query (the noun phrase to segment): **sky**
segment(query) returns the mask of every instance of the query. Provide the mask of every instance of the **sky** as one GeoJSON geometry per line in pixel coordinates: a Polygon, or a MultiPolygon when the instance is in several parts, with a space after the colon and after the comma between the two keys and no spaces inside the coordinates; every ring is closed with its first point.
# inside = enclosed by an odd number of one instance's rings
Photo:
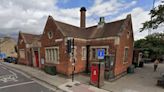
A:
{"type": "MultiPolygon", "coordinates": [[[[143,38],[148,35],[148,31],[140,32],[139,31],[142,26],[143,25],[141,24],[150,19],[149,11],[152,9],[153,5],[153,0],[25,0],[0,0],[0,36],[2,35],[11,36],[17,38],[18,34],[19,31],[36,34],[42,34],[47,20],[47,18],[50,14],[54,19],[60,21],[77,26],[79,27],[80,23],[80,11],[79,11],[81,7],[86,7],[87,11],[86,12],[86,25],[87,27],[92,26],[97,24],[99,20],[99,17],[105,17],[105,21],[106,23],[126,18],[127,14],[131,14],[132,15],[132,19],[134,35],[134,39],[137,40],[143,38]]],[[[151,33],[156,32],[164,32],[164,27],[160,27],[160,28],[151,31],[151,33]]],[[[157,6],[162,3],[160,2],[163,0],[155,0],[155,6],[157,6]]]]}

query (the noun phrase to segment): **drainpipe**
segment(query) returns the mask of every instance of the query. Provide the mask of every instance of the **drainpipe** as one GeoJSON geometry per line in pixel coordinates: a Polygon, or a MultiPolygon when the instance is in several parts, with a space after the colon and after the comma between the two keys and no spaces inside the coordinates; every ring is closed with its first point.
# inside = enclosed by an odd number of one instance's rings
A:
{"type": "Polygon", "coordinates": [[[86,73],[89,73],[89,59],[90,55],[89,57],[90,51],[90,45],[87,45],[86,48],[87,52],[86,53],[86,73]]]}

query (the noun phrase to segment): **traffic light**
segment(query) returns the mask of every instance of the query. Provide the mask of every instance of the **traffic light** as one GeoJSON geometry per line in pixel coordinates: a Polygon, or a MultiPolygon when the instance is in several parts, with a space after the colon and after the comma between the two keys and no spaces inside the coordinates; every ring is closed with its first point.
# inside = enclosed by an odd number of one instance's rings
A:
{"type": "Polygon", "coordinates": [[[72,47],[71,49],[72,44],[72,40],[70,39],[68,39],[67,42],[67,52],[68,54],[72,52],[71,51],[72,47]]]}

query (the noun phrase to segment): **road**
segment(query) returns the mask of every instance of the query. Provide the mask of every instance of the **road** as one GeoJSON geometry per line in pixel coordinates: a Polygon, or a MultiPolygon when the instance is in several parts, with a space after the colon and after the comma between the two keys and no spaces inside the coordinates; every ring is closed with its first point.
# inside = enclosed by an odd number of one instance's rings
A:
{"type": "Polygon", "coordinates": [[[52,90],[54,89],[40,82],[39,81],[24,74],[22,72],[12,68],[8,66],[3,65],[5,64],[0,63],[0,92],[56,92],[52,90]]]}

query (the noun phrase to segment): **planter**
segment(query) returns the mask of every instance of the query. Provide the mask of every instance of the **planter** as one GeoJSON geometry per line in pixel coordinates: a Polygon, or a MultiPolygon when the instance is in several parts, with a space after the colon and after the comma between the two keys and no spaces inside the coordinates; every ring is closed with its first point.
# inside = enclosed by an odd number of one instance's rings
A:
{"type": "Polygon", "coordinates": [[[44,70],[45,72],[51,75],[56,75],[57,74],[56,69],[56,67],[55,66],[51,66],[45,65],[44,70]]]}

